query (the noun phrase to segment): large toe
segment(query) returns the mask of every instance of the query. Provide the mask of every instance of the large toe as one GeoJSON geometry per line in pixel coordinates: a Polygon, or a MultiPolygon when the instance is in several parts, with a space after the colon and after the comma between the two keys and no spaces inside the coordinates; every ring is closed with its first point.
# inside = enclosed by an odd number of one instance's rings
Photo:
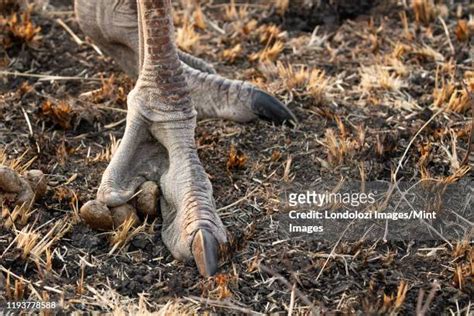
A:
{"type": "Polygon", "coordinates": [[[202,276],[206,277],[214,275],[217,271],[218,267],[219,255],[219,246],[218,242],[214,236],[207,229],[201,229],[196,232],[192,244],[192,254],[197,267],[199,271],[202,276]]]}
{"type": "Polygon", "coordinates": [[[279,100],[267,93],[261,90],[257,89],[253,92],[251,108],[254,113],[261,118],[274,122],[278,124],[288,123],[292,125],[295,125],[297,121],[296,116],[283,104],[279,100]]]}

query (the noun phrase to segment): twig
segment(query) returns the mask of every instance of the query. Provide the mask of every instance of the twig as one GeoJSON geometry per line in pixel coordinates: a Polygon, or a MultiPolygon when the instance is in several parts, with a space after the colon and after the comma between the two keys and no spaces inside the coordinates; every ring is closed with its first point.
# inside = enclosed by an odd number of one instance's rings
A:
{"type": "Polygon", "coordinates": [[[61,76],[42,74],[32,74],[16,72],[2,71],[0,71],[0,75],[13,76],[30,77],[35,78],[39,78],[40,81],[57,80],[78,80],[97,81],[101,81],[101,79],[92,77],[90,78],[81,77],[73,76],[61,76]]]}
{"type": "Polygon", "coordinates": [[[21,109],[24,115],[25,119],[27,123],[31,138],[33,135],[33,131],[31,123],[27,113],[23,107],[21,107],[21,109]]]}
{"type": "Polygon", "coordinates": [[[295,293],[299,296],[304,303],[310,307],[313,315],[318,315],[318,314],[314,305],[303,292],[302,292],[294,285],[290,284],[290,282],[283,277],[283,276],[260,263],[259,264],[259,269],[266,273],[271,275],[282,282],[283,283],[289,288],[287,289],[293,290],[294,288],[295,293]]]}
{"type": "Polygon", "coordinates": [[[416,316],[424,316],[428,310],[431,303],[434,298],[435,295],[440,286],[439,285],[437,281],[436,280],[432,283],[432,287],[424,304],[423,303],[424,291],[420,288],[416,309],[416,316]]]}
{"type": "Polygon", "coordinates": [[[290,297],[290,303],[288,309],[288,316],[291,316],[293,313],[294,304],[295,298],[295,294],[296,284],[293,284],[293,285],[290,297]]]}
{"type": "Polygon", "coordinates": [[[62,20],[58,18],[57,17],[56,22],[65,29],[67,33],[69,33],[75,42],[80,46],[84,44],[84,41],[79,38],[62,20]]]}
{"type": "Polygon", "coordinates": [[[469,161],[469,157],[473,149],[474,137],[474,97],[472,92],[470,92],[464,82],[462,82],[464,88],[467,94],[468,100],[471,106],[471,112],[472,120],[470,132],[469,142],[467,151],[465,156],[463,160],[462,161],[461,166],[466,165],[467,165],[469,161]]]}
{"type": "Polygon", "coordinates": [[[331,257],[333,257],[336,248],[342,239],[346,232],[349,228],[354,222],[354,220],[350,222],[342,233],[341,235],[333,247],[323,266],[317,276],[315,280],[316,282],[320,277],[331,257]]]}
{"type": "Polygon", "coordinates": [[[122,124],[126,122],[126,118],[125,118],[123,119],[122,119],[116,122],[105,125],[104,124],[104,128],[109,129],[113,128],[122,124]]]}
{"type": "Polygon", "coordinates": [[[225,210],[234,206],[245,200],[259,188],[260,187],[257,187],[243,197],[232,203],[228,205],[221,208],[217,209],[217,213],[218,212],[225,210]]]}
{"type": "Polygon", "coordinates": [[[99,105],[94,105],[98,108],[101,109],[114,111],[123,113],[127,113],[127,110],[118,108],[111,107],[107,106],[99,105]]]}
{"type": "Polygon", "coordinates": [[[207,24],[213,29],[217,32],[222,35],[225,35],[225,31],[221,28],[215,23],[209,19],[206,19],[207,24]]]}
{"type": "Polygon", "coordinates": [[[433,120],[447,108],[447,104],[441,108],[434,114],[433,114],[429,120],[425,122],[425,123],[417,132],[412,138],[406,148],[401,158],[400,159],[396,169],[393,175],[393,179],[396,184],[397,180],[397,175],[402,166],[404,160],[409,150],[417,137],[433,120]]]}
{"type": "Polygon", "coordinates": [[[185,299],[191,301],[204,303],[204,304],[216,307],[225,308],[231,309],[245,314],[254,315],[264,315],[264,314],[257,312],[254,311],[244,307],[239,306],[229,301],[225,300],[219,301],[201,297],[194,296],[191,296],[187,297],[182,297],[185,299]]]}
{"type": "Polygon", "coordinates": [[[438,16],[438,17],[440,21],[443,26],[448,42],[450,48],[453,56],[454,54],[455,56],[455,50],[450,38],[449,31],[444,20],[441,16],[438,16]]]}

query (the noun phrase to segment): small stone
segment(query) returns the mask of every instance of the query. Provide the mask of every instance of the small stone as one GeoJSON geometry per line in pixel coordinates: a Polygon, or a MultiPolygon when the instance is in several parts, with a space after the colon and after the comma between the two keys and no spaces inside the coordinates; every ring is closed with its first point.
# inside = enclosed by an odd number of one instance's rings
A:
{"type": "Polygon", "coordinates": [[[141,215],[145,217],[154,218],[158,216],[158,210],[159,194],[160,194],[158,185],[152,181],[145,181],[139,188],[140,193],[136,196],[136,206],[137,210],[141,215]]]}
{"type": "Polygon", "coordinates": [[[35,193],[37,199],[43,197],[45,194],[47,190],[47,184],[46,177],[42,171],[40,170],[35,169],[33,170],[28,170],[26,174],[26,178],[30,184],[32,188],[35,193]]]}
{"type": "Polygon", "coordinates": [[[20,178],[16,172],[12,169],[5,166],[0,166],[0,190],[2,190],[9,193],[17,193],[21,191],[22,189],[22,184],[20,178]]]}
{"type": "Polygon", "coordinates": [[[116,228],[123,224],[128,218],[132,217],[133,219],[133,226],[136,226],[140,222],[135,209],[134,207],[128,204],[124,204],[117,207],[112,208],[111,211],[113,222],[114,227],[116,228]]]}
{"type": "Polygon", "coordinates": [[[80,211],[80,215],[82,218],[91,228],[99,230],[109,230],[113,228],[113,221],[111,213],[107,206],[103,203],[96,200],[91,200],[86,203],[81,207],[80,211]]]}

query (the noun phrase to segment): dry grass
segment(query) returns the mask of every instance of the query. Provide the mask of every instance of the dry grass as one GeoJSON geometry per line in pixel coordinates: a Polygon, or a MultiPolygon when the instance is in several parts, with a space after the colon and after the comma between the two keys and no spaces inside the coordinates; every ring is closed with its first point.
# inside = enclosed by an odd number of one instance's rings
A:
{"type": "Polygon", "coordinates": [[[44,101],[41,107],[42,114],[47,117],[60,126],[64,129],[70,129],[72,126],[72,119],[74,115],[74,111],[71,105],[67,101],[63,100],[56,102],[49,100],[44,101]]]}
{"type": "Polygon", "coordinates": [[[31,216],[35,211],[31,209],[32,205],[25,203],[21,205],[16,205],[12,211],[8,208],[2,204],[2,212],[1,216],[4,221],[3,226],[9,229],[16,226],[14,224],[18,224],[22,226],[27,224],[31,216]]]}
{"type": "Polygon", "coordinates": [[[436,16],[435,11],[435,6],[433,0],[413,0],[412,3],[412,8],[414,12],[415,16],[415,19],[417,23],[422,23],[426,25],[433,21],[436,16]]]}
{"type": "Polygon", "coordinates": [[[281,62],[277,62],[276,66],[277,74],[281,81],[285,84],[288,91],[299,90],[304,89],[308,83],[312,72],[305,66],[294,67],[293,65],[285,65],[281,62]]]}
{"type": "Polygon", "coordinates": [[[100,162],[110,162],[114,154],[118,148],[120,144],[121,140],[117,140],[114,135],[110,134],[109,135],[110,141],[108,145],[101,152],[96,154],[91,160],[87,159],[87,162],[95,163],[100,162]]]}
{"type": "Polygon", "coordinates": [[[34,25],[31,20],[31,9],[29,9],[20,14],[16,13],[6,17],[0,15],[0,27],[4,30],[0,36],[0,42],[3,47],[7,48],[12,46],[16,42],[25,43],[31,46],[38,46],[41,39],[41,35],[40,34],[41,28],[34,25]]]}
{"type": "Polygon", "coordinates": [[[128,244],[133,237],[141,233],[146,231],[146,223],[143,224],[137,227],[134,227],[135,223],[135,219],[133,217],[129,217],[113,232],[110,238],[110,244],[112,248],[109,252],[109,255],[114,254],[118,249],[119,251],[122,249],[128,244]]]}
{"type": "Polygon", "coordinates": [[[397,290],[397,293],[395,297],[392,293],[390,296],[389,296],[385,294],[383,296],[383,303],[381,309],[378,311],[382,313],[393,314],[397,314],[405,301],[407,292],[408,290],[408,284],[405,280],[401,280],[397,290]]]}
{"type": "Polygon", "coordinates": [[[272,44],[267,46],[262,50],[258,52],[254,53],[249,56],[249,60],[252,61],[258,61],[263,62],[268,61],[272,61],[276,60],[278,56],[282,53],[285,47],[285,44],[281,41],[276,41],[272,44]]]}
{"type": "Polygon", "coordinates": [[[237,7],[235,3],[235,0],[231,0],[230,3],[225,6],[224,11],[224,18],[226,21],[245,20],[246,20],[249,14],[248,6],[246,5],[239,6],[238,10],[237,7]]]}
{"type": "Polygon", "coordinates": [[[56,221],[54,225],[43,235],[41,233],[41,228],[35,228],[29,225],[25,226],[22,230],[16,232],[16,236],[13,242],[16,243],[16,247],[22,251],[22,257],[25,259],[30,257],[35,261],[41,260],[44,254],[46,261],[46,267],[51,266],[51,255],[50,250],[53,244],[62,238],[72,227],[72,225],[66,217],[65,219],[56,221]]]}
{"type": "Polygon", "coordinates": [[[389,71],[393,71],[396,75],[402,78],[404,78],[408,76],[409,75],[409,71],[407,66],[399,58],[391,56],[384,56],[384,63],[387,68],[389,71]]]}
{"type": "Polygon", "coordinates": [[[443,62],[445,61],[445,57],[440,53],[432,47],[425,44],[415,48],[412,51],[413,54],[416,55],[423,60],[424,59],[432,60],[438,62],[443,62]]]}
{"type": "Polygon", "coordinates": [[[193,16],[192,14],[193,20],[193,25],[198,28],[202,30],[205,30],[207,26],[206,21],[205,23],[206,19],[205,16],[203,12],[200,4],[198,3],[195,7],[193,11],[193,16]]]}
{"type": "Polygon", "coordinates": [[[356,143],[348,139],[342,132],[338,135],[333,129],[326,129],[325,135],[322,144],[326,147],[327,153],[327,160],[331,166],[338,166],[342,164],[346,159],[350,157],[356,147],[356,143]]]}
{"type": "Polygon", "coordinates": [[[36,157],[34,157],[29,160],[25,162],[24,161],[26,156],[28,152],[28,150],[24,151],[21,155],[15,158],[11,159],[9,159],[5,150],[1,148],[0,149],[0,165],[2,165],[14,170],[19,174],[21,174],[25,173],[36,159],[36,157]]]}
{"type": "Polygon", "coordinates": [[[229,49],[223,50],[222,54],[222,58],[225,60],[230,63],[233,63],[237,60],[236,59],[242,56],[243,50],[241,44],[238,44],[233,47],[229,49]]]}
{"type": "Polygon", "coordinates": [[[235,146],[232,144],[229,151],[229,154],[226,166],[228,171],[232,170],[233,169],[240,169],[244,168],[248,158],[244,153],[239,150],[237,150],[235,146]]]}
{"type": "Polygon", "coordinates": [[[255,35],[258,36],[260,43],[265,44],[272,42],[272,40],[283,40],[285,35],[278,26],[271,24],[267,25],[263,25],[259,27],[256,31],[255,35]]]}
{"type": "Polygon", "coordinates": [[[360,78],[361,76],[360,85],[361,91],[366,94],[368,94],[371,92],[379,90],[392,91],[398,92],[401,88],[406,87],[406,84],[401,77],[394,72],[391,73],[387,68],[381,65],[373,65],[371,66],[362,66],[359,70],[360,78]]]}
{"type": "Polygon", "coordinates": [[[112,315],[116,316],[137,315],[190,315],[196,312],[196,303],[190,302],[185,300],[171,299],[165,304],[158,304],[148,297],[150,295],[146,293],[139,293],[137,298],[132,298],[122,295],[109,285],[104,284],[99,287],[93,287],[90,285],[86,285],[86,289],[91,294],[83,297],[81,303],[87,306],[101,306],[112,315]]]}
{"type": "Polygon", "coordinates": [[[101,87],[97,89],[82,93],[79,97],[87,100],[96,104],[103,103],[107,101],[112,101],[113,103],[126,104],[127,95],[132,86],[130,82],[122,80],[117,80],[116,74],[112,74],[109,78],[104,78],[101,74],[101,87]]]}
{"type": "Polygon", "coordinates": [[[315,103],[322,103],[328,99],[328,93],[332,85],[332,81],[323,70],[316,68],[311,68],[304,65],[296,66],[278,61],[276,64],[271,62],[264,62],[259,65],[259,69],[265,77],[265,81],[270,83],[270,90],[280,93],[283,91],[289,94],[294,94],[300,96],[309,95],[315,100],[315,103]]]}
{"type": "Polygon", "coordinates": [[[275,4],[274,4],[276,9],[277,9],[278,14],[282,16],[285,14],[289,7],[289,4],[290,0],[275,0],[275,4]]]}
{"type": "Polygon", "coordinates": [[[434,107],[444,107],[447,103],[447,109],[451,111],[462,113],[468,111],[470,107],[469,98],[469,91],[473,91],[474,83],[474,77],[471,72],[465,72],[465,80],[467,84],[468,89],[467,91],[462,87],[457,90],[456,85],[452,76],[449,80],[446,80],[441,76],[440,71],[437,71],[436,76],[435,82],[435,86],[433,91],[434,107]]]}
{"type": "MultiPolygon", "coordinates": [[[[82,224],[76,225],[68,235],[48,246],[55,233],[41,242],[53,225],[44,221],[68,212],[70,225],[77,223],[79,205],[94,197],[103,169],[119,143],[117,138],[123,130],[124,106],[117,107],[115,100],[124,105],[127,91],[114,65],[87,46],[79,47],[71,40],[61,49],[67,49],[74,73],[100,77],[99,71],[104,73],[101,83],[84,81],[79,84],[56,80],[52,83],[30,77],[4,80],[11,89],[3,95],[6,107],[0,101],[1,133],[5,132],[8,153],[16,157],[27,148],[39,154],[34,166],[46,170],[54,190],[35,205],[37,209],[25,220],[17,213],[15,230],[3,229],[10,242],[21,232],[19,251],[7,251],[3,265],[20,276],[1,271],[9,280],[6,297],[35,298],[33,288],[41,284],[41,297],[64,301],[65,311],[81,310],[105,312],[116,315],[138,314],[247,313],[310,313],[311,302],[324,313],[363,314],[365,306],[374,309],[373,314],[414,314],[417,292],[429,289],[433,274],[442,285],[439,293],[418,300],[425,304],[417,311],[447,311],[459,297],[459,314],[466,314],[473,268],[472,244],[455,244],[451,254],[443,242],[432,242],[435,255],[419,256],[419,243],[343,242],[329,253],[332,243],[321,240],[314,244],[282,239],[275,233],[276,213],[283,211],[278,197],[282,188],[302,184],[303,188],[321,175],[366,181],[390,179],[390,171],[402,155],[399,179],[436,180],[440,186],[468,178],[469,169],[461,164],[458,155],[464,154],[469,136],[470,114],[466,108],[460,79],[464,76],[468,91],[474,89],[468,79],[470,65],[466,47],[470,30],[465,11],[457,15],[452,4],[446,24],[456,54],[452,55],[442,26],[437,19],[439,8],[430,1],[418,1],[412,12],[400,10],[400,20],[395,13],[379,15],[348,20],[333,32],[326,33],[326,25],[309,32],[293,29],[289,19],[278,16],[294,5],[294,1],[278,0],[271,4],[235,1],[230,4],[192,0],[181,0],[182,9],[175,1],[175,17],[181,32],[179,41],[191,51],[203,52],[223,75],[244,80],[255,80],[261,88],[274,94],[294,111],[301,122],[296,128],[281,127],[259,121],[244,125],[228,122],[203,120],[196,131],[201,159],[212,180],[219,214],[235,239],[235,247],[229,250],[229,258],[220,268],[221,275],[203,281],[191,265],[175,262],[158,237],[160,224],[142,230],[126,223],[110,235],[110,255],[103,254],[109,234],[94,233],[82,224]],[[101,116],[68,132],[58,122],[69,120],[54,98],[66,100],[76,115],[69,124],[76,128],[77,102],[101,116]],[[360,281],[369,286],[368,291],[343,286],[335,276],[342,276],[351,284],[360,281]],[[29,136],[20,107],[25,109],[34,128],[34,136],[29,136]],[[403,266],[411,280],[397,279],[401,262],[414,263],[403,266]],[[386,277],[381,279],[366,273],[367,263],[386,277]],[[36,94],[52,101],[41,117],[42,100],[36,94]],[[285,22],[285,26],[276,26],[264,21],[262,17],[285,22]],[[270,267],[275,273],[257,269],[262,265],[270,267]],[[432,111],[444,110],[431,121],[432,111]],[[27,260],[10,261],[23,254],[27,260]],[[250,63],[245,59],[253,53],[254,60],[250,63]],[[437,300],[448,295],[454,300],[437,300]],[[49,291],[47,284],[60,292],[49,291]],[[419,266],[428,273],[419,273],[419,266]],[[367,104],[383,105],[370,108],[367,104]]],[[[22,45],[24,54],[16,54],[15,48],[8,51],[12,62],[8,71],[59,73],[62,56],[45,50],[29,50],[28,45],[22,45]],[[34,65],[31,71],[23,70],[17,65],[34,65]]],[[[50,32],[42,41],[53,48],[69,37],[61,28],[42,27],[50,32]]],[[[60,11],[61,16],[77,30],[71,14],[60,11]]],[[[50,26],[48,18],[38,15],[32,21],[50,26]]]]}
{"type": "Polygon", "coordinates": [[[22,257],[23,259],[27,258],[30,254],[32,250],[37,244],[40,237],[40,236],[39,232],[35,231],[34,228],[27,225],[22,230],[17,233],[17,236],[15,240],[18,248],[22,250],[22,257]]]}
{"type": "Polygon", "coordinates": [[[200,51],[202,47],[200,43],[201,39],[201,35],[195,31],[195,27],[189,20],[185,20],[182,27],[178,27],[176,37],[176,42],[179,48],[187,52],[192,53],[196,53],[200,51]]]}
{"type": "Polygon", "coordinates": [[[327,100],[328,92],[331,84],[330,79],[323,70],[317,69],[313,69],[310,74],[306,88],[306,90],[309,94],[317,103],[321,103],[327,100]]]}

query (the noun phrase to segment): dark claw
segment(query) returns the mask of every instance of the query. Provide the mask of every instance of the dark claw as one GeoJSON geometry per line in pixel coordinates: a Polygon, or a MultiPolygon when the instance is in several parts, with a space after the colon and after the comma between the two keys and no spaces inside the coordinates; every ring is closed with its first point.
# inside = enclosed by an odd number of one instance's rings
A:
{"type": "Polygon", "coordinates": [[[285,122],[290,124],[293,126],[296,124],[297,120],[294,114],[287,107],[274,97],[267,93],[258,89],[253,92],[251,109],[261,118],[278,124],[282,124],[285,122]]]}
{"type": "Polygon", "coordinates": [[[214,275],[217,271],[218,267],[218,243],[216,239],[210,232],[205,229],[199,229],[195,235],[192,245],[192,253],[197,266],[199,271],[202,276],[207,277],[214,275]]]}

